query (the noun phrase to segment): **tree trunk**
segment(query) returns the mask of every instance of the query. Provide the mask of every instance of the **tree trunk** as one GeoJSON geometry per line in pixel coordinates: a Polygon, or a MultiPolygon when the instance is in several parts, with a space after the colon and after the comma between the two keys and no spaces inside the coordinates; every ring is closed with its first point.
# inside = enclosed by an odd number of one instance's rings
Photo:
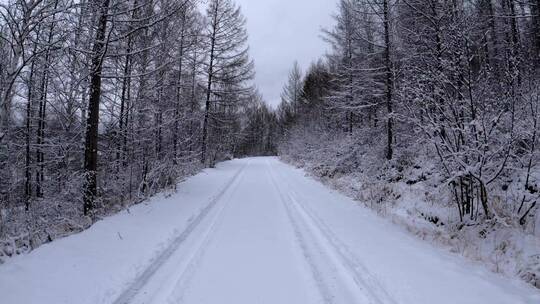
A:
{"type": "MultiPolygon", "coordinates": [[[[32,196],[32,188],[31,157],[31,134],[32,110],[33,92],[34,90],[33,83],[35,68],[35,62],[33,61],[30,67],[30,72],[28,82],[28,98],[26,110],[26,131],[25,164],[25,207],[27,212],[30,207],[30,200],[32,196]]],[[[34,52],[37,50],[34,48],[34,52]]]]}
{"type": "Polygon", "coordinates": [[[184,51],[185,29],[186,16],[185,11],[182,17],[180,44],[179,51],[178,73],[177,78],[177,96],[175,108],[174,126],[173,143],[173,162],[176,166],[178,163],[178,139],[180,114],[180,110],[182,95],[182,84],[183,62],[184,51]]]}
{"type": "Polygon", "coordinates": [[[216,38],[218,11],[218,6],[216,3],[212,22],[213,24],[211,38],[211,47],[209,56],[210,62],[208,70],[208,74],[207,91],[205,105],[205,112],[203,126],[203,133],[201,153],[201,163],[206,164],[207,143],[208,139],[208,128],[209,120],[210,104],[211,92],[213,81],[213,74],[214,54],[216,38]]]}
{"type": "MultiPolygon", "coordinates": [[[[47,39],[47,48],[45,55],[41,80],[39,110],[39,114],[37,136],[36,156],[37,160],[36,185],[36,197],[43,197],[44,167],[44,155],[43,146],[45,138],[46,117],[47,105],[47,96],[49,77],[49,73],[51,65],[50,59],[51,51],[51,45],[54,35],[55,19],[55,15],[53,15],[52,23],[51,23],[47,39]]],[[[58,1],[55,1],[55,5],[54,9],[56,10],[58,5],[58,1]]]]}
{"type": "Polygon", "coordinates": [[[193,152],[194,146],[196,141],[194,139],[194,118],[195,108],[197,105],[196,95],[197,81],[196,77],[198,62],[198,54],[195,48],[193,55],[191,85],[190,108],[189,130],[188,131],[190,135],[189,144],[189,153],[193,152]]]}
{"type": "Polygon", "coordinates": [[[389,4],[389,0],[383,0],[384,29],[385,48],[384,55],[386,77],[385,81],[386,89],[386,98],[387,116],[388,114],[387,123],[387,149],[386,158],[390,161],[393,157],[393,72],[391,58],[391,46],[390,19],[389,4]]]}
{"type": "Polygon", "coordinates": [[[44,178],[44,153],[43,148],[45,132],[44,133],[46,114],[47,97],[48,83],[48,54],[45,60],[43,73],[42,74],[40,90],[40,97],[38,109],[38,124],[36,146],[36,197],[43,197],[42,189],[42,185],[44,178]]]}
{"type": "Polygon", "coordinates": [[[490,63],[491,63],[496,75],[497,79],[499,78],[499,72],[498,74],[499,69],[498,65],[499,59],[499,45],[497,32],[497,28],[495,20],[495,9],[494,11],[492,0],[486,0],[489,28],[490,26],[490,32],[492,48],[492,53],[490,63]]]}
{"type": "Polygon", "coordinates": [[[508,6],[510,11],[511,35],[511,46],[512,44],[511,53],[511,57],[510,62],[512,77],[516,77],[518,89],[521,87],[522,81],[522,77],[520,67],[521,58],[520,57],[521,51],[520,53],[521,48],[519,26],[518,28],[517,19],[518,17],[516,13],[515,4],[514,0],[508,0],[508,6]]]}
{"type": "Polygon", "coordinates": [[[101,0],[99,7],[99,15],[95,39],[93,49],[93,54],[90,75],[90,94],[88,108],[88,115],[86,127],[85,154],[85,159],[84,168],[86,181],[84,187],[84,215],[88,215],[90,211],[94,208],[95,202],[97,195],[97,177],[98,145],[99,115],[101,92],[101,84],[102,80],[101,75],[103,62],[103,58],[105,54],[107,45],[106,38],[107,24],[108,22],[107,17],[110,0],[101,0]]]}
{"type": "Polygon", "coordinates": [[[533,29],[534,37],[533,37],[535,45],[535,51],[533,51],[533,58],[538,67],[539,65],[540,67],[540,0],[531,0],[531,5],[530,3],[532,13],[533,15],[533,29]]]}
{"type": "MultiPolygon", "coordinates": [[[[125,156],[125,149],[124,144],[126,143],[126,139],[127,116],[128,111],[127,104],[129,104],[128,98],[131,85],[131,55],[130,55],[132,47],[132,36],[133,35],[129,34],[127,39],[126,53],[126,57],[124,66],[122,87],[121,94],[121,99],[119,121],[119,126],[120,140],[118,140],[118,146],[116,154],[117,168],[119,168],[121,163],[126,163],[124,162],[125,156]]],[[[138,1],[134,1],[134,9],[136,6],[138,1]]],[[[135,18],[135,13],[133,13],[133,18],[135,18]]]]}

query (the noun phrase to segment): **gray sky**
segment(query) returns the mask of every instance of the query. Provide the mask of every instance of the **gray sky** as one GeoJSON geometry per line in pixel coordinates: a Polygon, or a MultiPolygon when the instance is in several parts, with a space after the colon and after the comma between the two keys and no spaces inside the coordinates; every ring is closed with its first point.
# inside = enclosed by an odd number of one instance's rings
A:
{"type": "Polygon", "coordinates": [[[280,96],[283,85],[287,81],[288,72],[296,59],[304,71],[308,68],[310,63],[325,53],[328,48],[327,44],[320,38],[321,28],[329,28],[333,23],[331,15],[335,12],[337,0],[236,0],[241,7],[243,13],[247,18],[250,49],[250,55],[255,61],[257,75],[255,81],[266,101],[274,107],[280,102],[280,96]]]}

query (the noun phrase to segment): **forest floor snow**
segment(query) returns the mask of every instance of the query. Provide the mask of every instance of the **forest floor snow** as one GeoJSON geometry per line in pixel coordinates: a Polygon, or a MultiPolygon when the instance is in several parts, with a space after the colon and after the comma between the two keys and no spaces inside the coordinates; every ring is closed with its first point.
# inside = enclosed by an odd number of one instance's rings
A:
{"type": "Polygon", "coordinates": [[[157,196],[129,210],[102,220],[84,232],[47,244],[28,254],[12,258],[0,267],[0,304],[49,303],[191,303],[240,304],[247,303],[296,304],[305,303],[456,304],[497,304],[540,303],[540,292],[520,281],[495,274],[458,256],[431,246],[347,197],[306,176],[304,171],[282,163],[276,158],[250,158],[222,163],[215,169],[208,169],[180,184],[177,193],[157,196]]]}

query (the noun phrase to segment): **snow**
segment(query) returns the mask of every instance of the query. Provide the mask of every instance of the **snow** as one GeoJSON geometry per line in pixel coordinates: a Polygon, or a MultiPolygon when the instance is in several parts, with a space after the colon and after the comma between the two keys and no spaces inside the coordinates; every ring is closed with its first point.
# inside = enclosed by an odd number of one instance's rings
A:
{"type": "Polygon", "coordinates": [[[429,245],[347,197],[327,188],[317,181],[305,176],[305,172],[282,163],[275,158],[250,158],[222,163],[215,169],[209,169],[179,185],[177,193],[157,196],[146,203],[101,221],[86,231],[43,246],[27,255],[15,257],[0,266],[0,303],[191,303],[195,304],[214,303],[348,303],[453,304],[482,303],[497,304],[540,303],[540,292],[519,281],[495,274],[462,258],[429,245]]]}

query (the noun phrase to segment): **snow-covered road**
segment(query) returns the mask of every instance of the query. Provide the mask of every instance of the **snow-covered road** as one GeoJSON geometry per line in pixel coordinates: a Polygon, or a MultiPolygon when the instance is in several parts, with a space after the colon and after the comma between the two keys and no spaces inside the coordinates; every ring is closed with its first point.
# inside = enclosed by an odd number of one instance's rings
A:
{"type": "Polygon", "coordinates": [[[460,258],[433,247],[415,238],[346,197],[305,176],[304,172],[279,162],[276,158],[251,158],[223,163],[198,175],[179,185],[179,192],[167,197],[162,195],[120,214],[101,221],[85,232],[45,245],[28,255],[14,258],[0,266],[0,304],[49,303],[114,303],[263,304],[309,304],[313,303],[382,304],[497,304],[540,303],[540,292],[520,282],[498,276],[460,258]]]}

